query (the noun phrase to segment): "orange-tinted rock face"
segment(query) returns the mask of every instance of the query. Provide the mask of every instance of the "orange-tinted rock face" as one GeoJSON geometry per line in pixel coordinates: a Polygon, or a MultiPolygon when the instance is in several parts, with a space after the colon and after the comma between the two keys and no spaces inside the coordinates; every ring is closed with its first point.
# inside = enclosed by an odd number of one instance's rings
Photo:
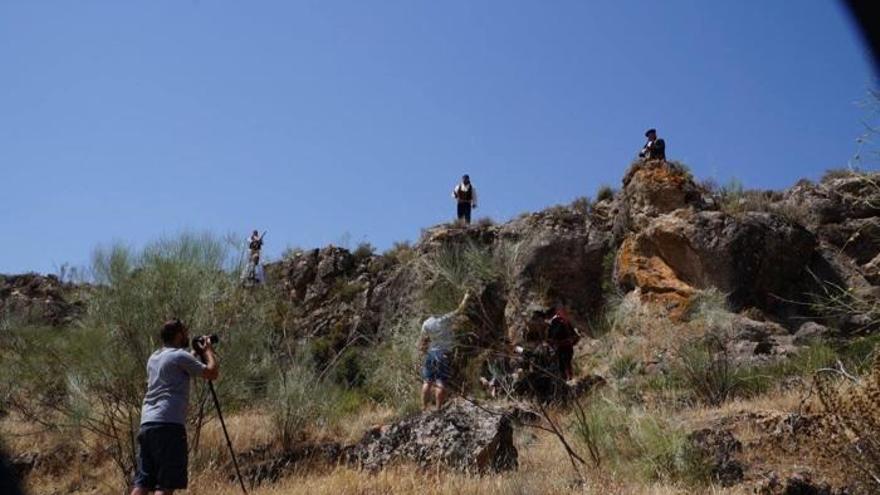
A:
{"type": "Polygon", "coordinates": [[[640,231],[647,227],[655,217],[681,209],[701,210],[704,206],[704,200],[700,189],[694,182],[690,174],[681,166],[665,162],[649,161],[634,164],[623,179],[623,192],[618,202],[614,224],[615,235],[620,239],[627,233],[640,231]]]}
{"type": "Polygon", "coordinates": [[[631,236],[624,241],[617,253],[616,276],[620,285],[638,290],[641,300],[660,305],[668,310],[673,317],[680,317],[686,312],[691,298],[696,292],[695,288],[679,279],[675,271],[645,239],[638,236],[631,236]]]}

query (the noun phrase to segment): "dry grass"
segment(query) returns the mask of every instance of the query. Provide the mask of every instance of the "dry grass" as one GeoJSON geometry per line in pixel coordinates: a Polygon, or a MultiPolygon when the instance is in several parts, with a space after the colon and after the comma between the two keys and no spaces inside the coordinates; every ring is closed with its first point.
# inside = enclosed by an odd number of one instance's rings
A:
{"type": "MultiPolygon", "coordinates": [[[[517,471],[498,475],[475,476],[443,471],[425,471],[409,465],[402,465],[373,474],[344,466],[328,470],[294,474],[274,484],[255,487],[248,491],[254,495],[309,494],[375,494],[388,495],[417,493],[430,495],[477,494],[579,494],[586,493],[671,495],[701,493],[747,493],[710,487],[703,489],[667,483],[638,481],[628,472],[585,470],[586,484],[577,483],[567,457],[556,439],[543,432],[528,429],[518,431],[515,440],[520,452],[520,466],[517,471]]],[[[44,473],[30,478],[27,488],[31,493],[48,494],[118,494],[124,483],[108,458],[101,462],[73,462],[55,476],[44,473]]],[[[191,474],[190,488],[186,493],[197,495],[237,495],[241,489],[216,467],[227,463],[225,444],[218,422],[212,421],[204,427],[200,450],[211,453],[211,461],[204,470],[191,474]]],[[[227,425],[233,442],[239,452],[271,442],[271,419],[268,413],[254,411],[229,417],[227,425]]],[[[6,419],[2,424],[2,431],[12,452],[31,450],[50,451],[57,446],[60,439],[52,433],[35,433],[27,425],[6,419]]],[[[350,425],[349,432],[353,435],[362,425],[387,419],[388,411],[377,409],[350,425]]]]}
{"type": "MultiPolygon", "coordinates": [[[[700,493],[691,487],[662,484],[643,484],[631,480],[627,473],[587,472],[586,485],[577,485],[566,455],[555,439],[545,433],[519,432],[516,442],[520,449],[520,467],[518,471],[499,475],[475,476],[439,471],[423,471],[411,466],[399,466],[373,474],[345,467],[339,467],[325,473],[293,475],[271,486],[257,487],[251,491],[254,495],[343,494],[373,494],[390,495],[419,493],[427,495],[488,494],[575,494],[592,493],[615,494],[649,494],[664,495],[700,493]]],[[[188,493],[197,494],[235,495],[240,492],[236,486],[220,478],[215,472],[197,478],[188,493]]],[[[722,491],[710,487],[703,493],[746,493],[734,491],[722,491]]]]}

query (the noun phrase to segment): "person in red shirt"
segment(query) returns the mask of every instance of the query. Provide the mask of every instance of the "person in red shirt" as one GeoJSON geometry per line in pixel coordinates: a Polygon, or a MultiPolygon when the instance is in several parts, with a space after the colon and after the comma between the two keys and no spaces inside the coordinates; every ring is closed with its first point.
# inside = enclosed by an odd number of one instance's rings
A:
{"type": "Polygon", "coordinates": [[[547,342],[552,346],[557,357],[559,375],[566,381],[571,380],[574,376],[572,361],[574,353],[574,345],[579,341],[580,337],[576,330],[568,319],[564,310],[560,305],[552,309],[552,316],[548,322],[547,342]]]}

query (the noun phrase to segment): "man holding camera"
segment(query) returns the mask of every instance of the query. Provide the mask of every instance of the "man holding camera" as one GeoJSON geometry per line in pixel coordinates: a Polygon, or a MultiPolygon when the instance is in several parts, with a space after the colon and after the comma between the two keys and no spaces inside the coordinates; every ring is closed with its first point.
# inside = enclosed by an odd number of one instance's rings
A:
{"type": "Polygon", "coordinates": [[[657,133],[656,129],[652,128],[646,131],[645,136],[647,140],[641,151],[639,153],[639,157],[645,160],[656,160],[665,161],[665,141],[657,137],[657,133]]]}
{"type": "Polygon", "coordinates": [[[207,335],[193,341],[194,351],[188,351],[189,339],[188,329],[182,321],[176,319],[165,322],[160,333],[163,347],[152,354],[147,363],[148,383],[142,409],[140,430],[137,437],[138,451],[137,470],[131,495],[144,495],[153,491],[157,494],[172,494],[175,489],[185,489],[187,485],[188,448],[185,425],[189,401],[190,381],[191,377],[201,377],[207,380],[216,380],[219,375],[219,366],[212,347],[212,338],[207,335]]]}

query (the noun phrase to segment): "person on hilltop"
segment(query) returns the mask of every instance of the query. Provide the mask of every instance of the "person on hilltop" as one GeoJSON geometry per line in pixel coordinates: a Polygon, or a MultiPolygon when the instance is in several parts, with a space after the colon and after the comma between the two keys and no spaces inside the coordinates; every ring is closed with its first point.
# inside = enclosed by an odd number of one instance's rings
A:
{"type": "Polygon", "coordinates": [[[252,284],[258,282],[257,271],[259,264],[263,242],[263,238],[265,235],[265,231],[261,236],[257,230],[254,230],[248,240],[248,260],[244,271],[242,274],[242,280],[243,282],[252,284]]]}
{"type": "Polygon", "coordinates": [[[197,377],[215,381],[219,375],[219,365],[213,350],[210,337],[205,336],[194,343],[195,350],[191,352],[187,350],[190,341],[187,327],[179,318],[164,322],[160,332],[162,347],[154,352],[147,361],[147,387],[142,406],[140,429],[136,440],[138,448],[136,472],[131,495],[145,495],[150,492],[158,494],[171,494],[177,489],[186,489],[188,482],[187,472],[188,458],[187,436],[185,426],[187,418],[191,378],[197,377]]]}
{"type": "Polygon", "coordinates": [[[458,221],[462,221],[466,224],[470,224],[471,220],[471,211],[477,207],[477,195],[475,189],[470,180],[469,175],[463,175],[461,183],[455,186],[452,195],[457,202],[457,215],[458,221]]]}
{"type": "Polygon", "coordinates": [[[432,316],[426,319],[422,326],[418,345],[419,351],[425,355],[422,373],[423,383],[421,389],[421,402],[423,411],[428,409],[432,398],[437,409],[441,408],[447,396],[446,390],[451,374],[451,359],[456,343],[456,337],[455,332],[461,329],[470,297],[470,292],[466,292],[457,309],[442,316],[432,316]]]}
{"type": "Polygon", "coordinates": [[[665,141],[657,137],[656,129],[652,128],[646,131],[645,134],[647,141],[639,154],[639,157],[648,160],[658,160],[665,161],[666,157],[665,152],[665,141]]]}

